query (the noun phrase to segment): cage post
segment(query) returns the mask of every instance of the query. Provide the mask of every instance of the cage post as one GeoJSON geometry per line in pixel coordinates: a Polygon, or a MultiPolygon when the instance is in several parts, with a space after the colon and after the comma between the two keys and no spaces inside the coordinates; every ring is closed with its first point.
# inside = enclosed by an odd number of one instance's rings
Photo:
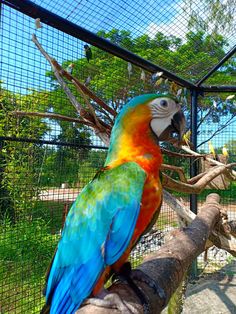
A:
{"type": "MultiPolygon", "coordinates": [[[[193,145],[193,150],[196,150],[197,146],[197,115],[198,97],[198,93],[195,89],[191,91],[191,112],[190,121],[191,137],[191,141],[193,145]]],[[[190,197],[190,208],[196,215],[197,213],[197,195],[195,194],[191,194],[190,197]]],[[[193,177],[197,175],[197,166],[196,159],[191,159],[190,162],[190,176],[193,177]]],[[[197,259],[192,263],[190,276],[193,278],[197,277],[198,274],[197,259]]]]}

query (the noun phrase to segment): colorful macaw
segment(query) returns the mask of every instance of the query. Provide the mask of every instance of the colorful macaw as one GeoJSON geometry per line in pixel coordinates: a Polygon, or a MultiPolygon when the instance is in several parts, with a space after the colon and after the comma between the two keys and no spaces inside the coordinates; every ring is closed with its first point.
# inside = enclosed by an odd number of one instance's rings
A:
{"type": "Polygon", "coordinates": [[[178,133],[181,140],[185,126],[185,119],[180,106],[175,99],[168,96],[153,94],[148,94],[133,98],[122,110],[116,120],[112,131],[110,145],[104,168],[99,171],[95,177],[80,193],[69,211],[61,237],[47,276],[46,293],[46,304],[41,313],[66,314],[74,313],[86,298],[99,295],[105,283],[112,273],[119,272],[120,268],[125,264],[131,251],[145,231],[153,225],[158,216],[162,201],[162,188],[159,176],[159,170],[162,163],[162,156],[159,141],[171,139],[172,133],[178,133]]]}

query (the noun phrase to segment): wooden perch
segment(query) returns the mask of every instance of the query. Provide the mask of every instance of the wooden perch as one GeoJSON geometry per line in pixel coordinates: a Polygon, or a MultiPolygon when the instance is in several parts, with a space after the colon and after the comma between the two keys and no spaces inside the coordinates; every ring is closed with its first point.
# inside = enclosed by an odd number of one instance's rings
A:
{"type": "MultiPolygon", "coordinates": [[[[150,277],[155,281],[160,290],[164,292],[165,297],[163,299],[157,294],[145,283],[137,281],[135,282],[142,290],[149,301],[151,314],[157,314],[162,311],[181,282],[184,275],[195,258],[205,250],[206,242],[220,219],[219,195],[215,194],[211,194],[207,197],[205,205],[189,226],[185,228],[175,230],[172,234],[172,238],[156,252],[146,257],[143,263],[138,268],[150,277]]],[[[109,292],[118,293],[124,302],[135,307],[138,313],[143,313],[143,309],[138,298],[127,284],[118,282],[113,284],[109,289],[109,292]]],[[[78,314],[117,314],[121,312],[114,309],[108,309],[97,307],[91,305],[87,305],[75,312],[78,314]]]]}

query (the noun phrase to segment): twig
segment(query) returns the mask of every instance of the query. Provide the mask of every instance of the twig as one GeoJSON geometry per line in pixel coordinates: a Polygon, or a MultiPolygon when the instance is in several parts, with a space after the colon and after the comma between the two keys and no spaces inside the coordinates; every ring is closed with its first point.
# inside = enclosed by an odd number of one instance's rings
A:
{"type": "MultiPolygon", "coordinates": [[[[193,183],[178,181],[169,176],[163,172],[162,173],[163,178],[162,183],[163,186],[168,189],[180,192],[182,192],[190,194],[199,194],[213,179],[229,170],[230,169],[236,166],[236,163],[226,164],[222,164],[209,169],[209,171],[204,173],[197,176],[198,178],[197,182],[193,183]]],[[[195,177],[191,179],[196,179],[196,177],[195,177]]]]}
{"type": "Polygon", "coordinates": [[[104,109],[108,112],[115,117],[117,115],[116,111],[115,111],[111,108],[103,101],[98,97],[76,78],[62,68],[56,60],[49,56],[47,52],[43,49],[40,43],[39,43],[35,34],[32,35],[32,40],[35,44],[39,50],[50,63],[53,69],[57,71],[59,73],[64,76],[75,85],[76,88],[80,88],[83,92],[85,94],[95,101],[98,104],[104,109]]]}
{"type": "Polygon", "coordinates": [[[235,121],[231,121],[236,117],[236,114],[234,114],[229,120],[218,129],[206,140],[200,143],[197,147],[198,147],[208,142],[215,136],[218,134],[225,128],[234,122],[235,121]]]}
{"type": "MultiPolygon", "coordinates": [[[[161,152],[164,154],[175,157],[190,158],[194,158],[196,157],[191,154],[187,154],[175,152],[170,151],[164,148],[161,148],[161,152]]],[[[199,157],[204,158],[205,158],[206,154],[199,154],[199,157]]]]}

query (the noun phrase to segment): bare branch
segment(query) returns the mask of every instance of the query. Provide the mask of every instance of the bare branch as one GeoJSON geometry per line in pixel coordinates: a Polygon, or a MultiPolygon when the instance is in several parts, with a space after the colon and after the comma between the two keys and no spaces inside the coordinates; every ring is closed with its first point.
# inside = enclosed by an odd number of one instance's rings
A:
{"type": "MultiPolygon", "coordinates": [[[[215,245],[219,248],[221,248],[227,251],[231,254],[235,256],[236,256],[236,243],[234,239],[229,235],[231,234],[234,238],[235,236],[235,229],[228,224],[227,225],[229,230],[227,235],[225,234],[223,229],[219,228],[218,228],[211,234],[210,239],[212,243],[209,247],[213,245],[215,245]]],[[[188,223],[191,223],[196,217],[196,215],[187,208],[179,201],[175,198],[168,192],[165,189],[163,192],[164,201],[170,208],[176,212],[179,217],[188,223]]],[[[205,209],[204,205],[200,210],[201,211],[205,210],[205,209]]],[[[224,212],[223,211],[223,210],[219,207],[220,211],[224,212]]]]}
{"type": "Polygon", "coordinates": [[[225,128],[234,122],[233,119],[235,118],[236,114],[234,114],[229,120],[218,129],[206,140],[201,143],[196,147],[198,147],[208,142],[215,136],[218,134],[225,128]]]}
{"type": "Polygon", "coordinates": [[[48,118],[53,119],[66,121],[70,122],[74,122],[79,124],[83,124],[92,127],[92,124],[88,122],[78,118],[74,118],[67,116],[62,115],[53,113],[48,113],[34,112],[16,111],[12,111],[11,113],[12,115],[21,116],[31,116],[44,118],[48,118]]]}
{"type": "Polygon", "coordinates": [[[170,193],[165,190],[163,192],[163,197],[164,203],[165,203],[172,209],[176,212],[178,216],[179,216],[183,219],[188,223],[190,223],[195,219],[196,215],[186,207],[177,199],[170,194],[170,193]]]}
{"type": "Polygon", "coordinates": [[[79,114],[81,109],[82,109],[82,105],[78,102],[76,98],[70,90],[67,85],[61,77],[54,65],[54,59],[49,56],[49,55],[43,48],[38,41],[36,36],[34,33],[32,36],[32,40],[39,50],[49,62],[50,63],[53,70],[55,76],[61,86],[74,107],[79,114]]]}
{"type": "Polygon", "coordinates": [[[213,108],[215,107],[211,106],[205,116],[202,118],[201,119],[197,126],[197,128],[198,130],[201,125],[210,114],[213,110],[213,108]]]}
{"type": "MultiPolygon", "coordinates": [[[[191,154],[187,154],[181,153],[170,151],[164,148],[161,148],[161,152],[164,154],[168,155],[169,156],[175,157],[188,158],[194,158],[196,157],[191,154]]],[[[199,154],[199,157],[204,158],[205,158],[206,154],[199,154]]]]}
{"type": "Polygon", "coordinates": [[[179,177],[182,183],[183,182],[187,183],[187,180],[185,176],[184,172],[182,168],[177,166],[165,164],[162,164],[161,167],[161,171],[167,170],[171,170],[170,171],[178,173],[179,177]]]}
{"type": "MultiPolygon", "coordinates": [[[[35,44],[39,50],[50,63],[55,76],[64,91],[72,104],[83,120],[89,123],[89,124],[94,130],[96,135],[98,135],[106,144],[109,143],[109,139],[111,127],[104,122],[91,112],[91,108],[89,105],[90,111],[84,109],[83,107],[77,100],[70,90],[67,85],[61,77],[61,73],[67,73],[71,79],[72,83],[76,84],[78,90],[83,91],[89,92],[87,88],[77,80],[71,76],[59,65],[55,59],[51,58],[39,43],[35,34],[32,35],[32,40],[35,44]]],[[[81,95],[84,96],[84,94],[81,95]]]]}
{"type": "MultiPolygon", "coordinates": [[[[196,177],[192,178],[195,182],[193,185],[193,180],[190,185],[189,182],[183,181],[178,181],[174,179],[166,174],[162,172],[163,180],[162,179],[162,184],[165,188],[176,191],[191,194],[197,194],[201,193],[204,188],[215,178],[220,175],[227,172],[231,168],[236,166],[236,163],[232,163],[226,165],[222,164],[222,165],[211,168],[206,172],[197,176],[197,181],[196,181],[196,177]]],[[[171,167],[173,166],[168,166],[171,167]]]]}

